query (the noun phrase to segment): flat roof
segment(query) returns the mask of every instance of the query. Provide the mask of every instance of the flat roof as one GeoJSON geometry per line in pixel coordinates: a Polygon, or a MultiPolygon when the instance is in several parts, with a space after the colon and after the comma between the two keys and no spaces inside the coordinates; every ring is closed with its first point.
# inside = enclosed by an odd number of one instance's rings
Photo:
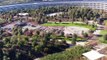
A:
{"type": "Polygon", "coordinates": [[[96,60],[105,56],[104,54],[100,54],[100,53],[94,50],[92,50],[90,51],[82,54],[90,60],[96,60]]]}
{"type": "Polygon", "coordinates": [[[22,16],[29,15],[29,13],[28,13],[20,13],[17,15],[24,15],[22,16]]]}

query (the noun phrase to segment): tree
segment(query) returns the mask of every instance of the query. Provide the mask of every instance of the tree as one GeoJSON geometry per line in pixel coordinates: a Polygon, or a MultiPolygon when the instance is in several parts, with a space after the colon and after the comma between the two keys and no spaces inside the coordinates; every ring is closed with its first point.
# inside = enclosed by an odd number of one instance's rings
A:
{"type": "Polygon", "coordinates": [[[9,52],[9,54],[10,60],[16,60],[16,50],[15,49],[11,49],[9,52]]]}
{"type": "Polygon", "coordinates": [[[24,34],[22,32],[22,27],[18,27],[17,30],[18,28],[18,34],[20,35],[24,34]]]}
{"type": "Polygon", "coordinates": [[[0,49],[0,60],[3,60],[3,52],[1,48],[0,49]]]}
{"type": "Polygon", "coordinates": [[[75,45],[76,44],[77,36],[76,34],[73,34],[72,39],[72,44],[75,45]]]}
{"type": "Polygon", "coordinates": [[[10,42],[10,39],[9,38],[5,38],[3,39],[4,43],[5,44],[6,44],[10,42]]]}
{"type": "Polygon", "coordinates": [[[59,20],[59,23],[63,22],[61,21],[63,20],[59,20]]]}

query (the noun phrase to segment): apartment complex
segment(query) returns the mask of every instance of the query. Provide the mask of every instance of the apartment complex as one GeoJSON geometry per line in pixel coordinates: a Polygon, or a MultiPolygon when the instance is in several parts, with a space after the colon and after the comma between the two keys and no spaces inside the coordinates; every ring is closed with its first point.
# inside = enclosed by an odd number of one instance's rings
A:
{"type": "MultiPolygon", "coordinates": [[[[107,12],[107,2],[103,1],[71,1],[73,2],[69,2],[72,6],[76,6],[89,8],[96,9],[103,10],[107,12]]],[[[67,2],[66,1],[66,3],[67,3],[67,2]]]]}

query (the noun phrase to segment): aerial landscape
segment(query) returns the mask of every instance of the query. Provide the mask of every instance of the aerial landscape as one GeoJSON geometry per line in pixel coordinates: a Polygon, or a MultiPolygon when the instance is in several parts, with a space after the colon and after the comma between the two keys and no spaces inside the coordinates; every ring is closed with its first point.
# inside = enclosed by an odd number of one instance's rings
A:
{"type": "Polygon", "coordinates": [[[105,0],[0,0],[0,60],[107,60],[107,1],[105,0]]]}

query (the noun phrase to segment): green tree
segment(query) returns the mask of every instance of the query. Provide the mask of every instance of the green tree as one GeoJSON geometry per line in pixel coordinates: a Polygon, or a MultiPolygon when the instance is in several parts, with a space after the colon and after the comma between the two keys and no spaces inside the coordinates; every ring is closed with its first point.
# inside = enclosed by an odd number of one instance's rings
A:
{"type": "Polygon", "coordinates": [[[75,34],[73,34],[72,39],[72,44],[75,45],[77,40],[77,35],[75,34]]]}
{"type": "Polygon", "coordinates": [[[4,56],[2,49],[0,47],[0,60],[3,60],[3,54],[4,56]]]}

